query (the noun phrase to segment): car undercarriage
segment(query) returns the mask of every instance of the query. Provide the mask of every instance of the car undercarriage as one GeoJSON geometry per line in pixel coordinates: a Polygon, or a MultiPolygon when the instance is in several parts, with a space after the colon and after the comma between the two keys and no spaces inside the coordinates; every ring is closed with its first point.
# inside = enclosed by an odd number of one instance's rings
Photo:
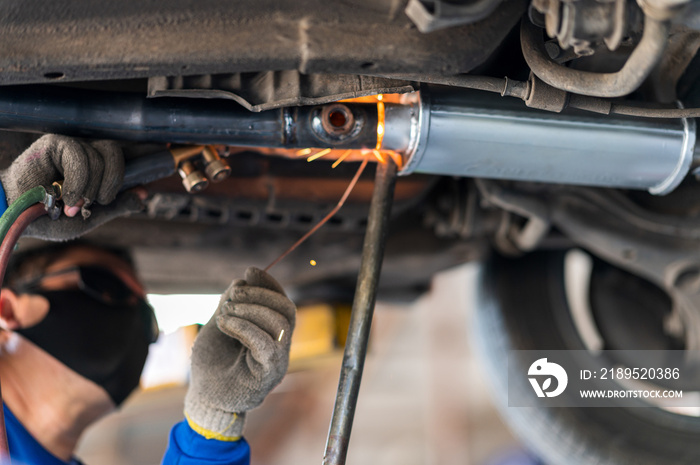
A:
{"type": "MultiPolygon", "coordinates": [[[[519,294],[518,281],[531,269],[561,275],[565,251],[581,249],[602,269],[628,277],[631,289],[655,288],[669,297],[661,317],[648,319],[657,328],[633,341],[637,350],[667,346],[700,351],[700,154],[695,117],[700,117],[700,2],[683,0],[503,0],[203,1],[46,2],[1,2],[0,35],[0,149],[4,168],[42,133],[119,141],[127,160],[125,187],[145,185],[149,193],[144,211],[106,224],[87,235],[90,240],[132,249],[145,284],[155,293],[218,292],[250,265],[263,266],[273,261],[335,206],[362,161],[369,163],[341,210],[274,269],[298,301],[350,301],[353,296],[376,170],[395,163],[398,173],[378,298],[410,301],[426,290],[436,272],[471,261],[485,261],[500,274],[485,278],[484,297],[498,303],[506,320],[517,312],[505,294],[519,294]]],[[[567,463],[697,463],[700,451],[681,438],[698,427],[694,417],[670,425],[666,444],[650,445],[644,462],[625,447],[591,446],[593,452],[567,463]],[[685,457],[672,462],[672,447],[690,449],[685,457]]],[[[616,305],[596,317],[608,347],[625,348],[624,305],[616,305]]],[[[573,445],[534,440],[520,415],[512,424],[533,448],[553,462],[573,445]]],[[[572,436],[596,443],[583,429],[587,419],[571,421],[572,436]]],[[[627,440],[624,425],[612,425],[610,433],[627,440]]],[[[531,310],[533,319],[557,319],[531,310]]],[[[554,307],[552,302],[529,302],[530,306],[554,307]]],[[[653,418],[640,421],[647,426],[664,422],[653,418]]]]}

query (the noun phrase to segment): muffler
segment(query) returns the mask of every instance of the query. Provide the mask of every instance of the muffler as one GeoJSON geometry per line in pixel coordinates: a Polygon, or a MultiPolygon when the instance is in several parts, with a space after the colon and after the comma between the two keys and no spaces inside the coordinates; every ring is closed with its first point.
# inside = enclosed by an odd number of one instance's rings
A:
{"type": "Polygon", "coordinates": [[[670,192],[685,178],[691,168],[696,139],[695,119],[662,120],[605,116],[571,112],[560,114],[529,109],[519,100],[501,98],[496,95],[444,87],[427,86],[421,88],[420,104],[402,108],[387,108],[385,146],[405,153],[405,165],[399,174],[424,173],[458,176],[649,190],[653,194],[662,195],[670,192]]]}

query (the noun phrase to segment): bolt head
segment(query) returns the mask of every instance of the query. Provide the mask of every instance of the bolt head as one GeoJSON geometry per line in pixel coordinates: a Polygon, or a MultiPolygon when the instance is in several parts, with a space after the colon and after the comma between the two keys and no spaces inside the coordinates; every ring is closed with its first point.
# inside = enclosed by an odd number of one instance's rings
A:
{"type": "Polygon", "coordinates": [[[215,183],[220,182],[229,177],[231,173],[231,169],[224,160],[216,160],[207,164],[205,168],[205,172],[208,179],[215,183]]]}
{"type": "Polygon", "coordinates": [[[206,177],[199,171],[194,171],[185,177],[182,182],[184,186],[188,193],[196,193],[200,192],[205,189],[208,185],[208,181],[206,177]]]}

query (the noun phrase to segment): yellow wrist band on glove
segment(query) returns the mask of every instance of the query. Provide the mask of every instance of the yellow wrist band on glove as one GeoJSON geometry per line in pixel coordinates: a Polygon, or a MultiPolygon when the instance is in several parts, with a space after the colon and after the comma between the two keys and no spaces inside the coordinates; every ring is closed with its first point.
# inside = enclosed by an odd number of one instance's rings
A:
{"type": "Polygon", "coordinates": [[[216,432],[208,430],[195,423],[189,416],[185,411],[185,417],[190,427],[194,431],[207,439],[211,439],[228,442],[232,442],[240,440],[242,438],[239,436],[224,436],[222,433],[226,431],[233,426],[238,417],[238,415],[234,413],[233,418],[230,424],[221,432],[216,432]]]}

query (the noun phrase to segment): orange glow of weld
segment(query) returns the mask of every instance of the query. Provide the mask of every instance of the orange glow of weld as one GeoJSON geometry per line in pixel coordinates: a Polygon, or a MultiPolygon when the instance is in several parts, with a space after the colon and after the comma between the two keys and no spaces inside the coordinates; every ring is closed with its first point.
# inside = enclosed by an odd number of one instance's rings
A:
{"type": "Polygon", "coordinates": [[[391,150],[383,152],[388,155],[389,155],[394,162],[397,166],[397,167],[400,171],[403,167],[403,159],[400,154],[392,150],[391,150]]]}
{"type": "Polygon", "coordinates": [[[381,163],[386,163],[391,159],[401,170],[403,163],[403,158],[400,154],[392,150],[387,150],[382,148],[384,138],[386,131],[386,112],[385,101],[398,103],[397,94],[390,94],[386,96],[379,94],[374,96],[370,96],[354,99],[342,100],[345,102],[356,102],[361,101],[369,103],[374,102],[377,106],[377,136],[375,148],[354,149],[350,149],[343,152],[339,157],[340,150],[333,150],[329,148],[313,153],[316,149],[308,148],[297,151],[297,156],[308,156],[307,161],[311,162],[330,154],[331,158],[337,157],[331,167],[335,168],[350,157],[351,161],[356,161],[360,157],[381,163]]]}
{"type": "Polygon", "coordinates": [[[378,98],[377,105],[378,118],[377,129],[377,140],[375,150],[381,150],[382,145],[384,136],[385,122],[385,105],[382,100],[382,96],[381,94],[376,97],[378,98]]]}

